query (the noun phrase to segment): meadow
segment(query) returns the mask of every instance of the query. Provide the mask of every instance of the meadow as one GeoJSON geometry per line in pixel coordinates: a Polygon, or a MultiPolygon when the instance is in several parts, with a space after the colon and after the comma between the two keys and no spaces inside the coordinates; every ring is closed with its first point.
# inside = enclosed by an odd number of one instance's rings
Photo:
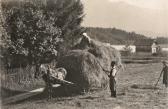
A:
{"type": "Polygon", "coordinates": [[[125,70],[124,71],[120,71],[117,76],[117,98],[111,98],[109,89],[105,90],[94,91],[83,95],[79,95],[64,97],[54,97],[50,100],[49,101],[41,94],[20,102],[11,104],[9,105],[2,105],[2,109],[68,109],[66,108],[73,109],[108,109],[110,108],[117,109],[165,109],[168,105],[168,91],[162,84],[162,78],[159,82],[158,86],[155,89],[154,86],[158,79],[160,72],[162,68],[162,64],[160,63],[156,63],[138,64],[135,63],[131,64],[124,64],[125,68],[125,70]]]}

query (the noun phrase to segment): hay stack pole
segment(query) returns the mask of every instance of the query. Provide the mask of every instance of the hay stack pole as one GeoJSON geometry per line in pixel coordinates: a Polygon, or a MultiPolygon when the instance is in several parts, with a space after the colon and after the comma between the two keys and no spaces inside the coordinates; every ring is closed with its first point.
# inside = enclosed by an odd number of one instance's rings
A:
{"type": "MultiPolygon", "coordinates": [[[[25,100],[27,98],[31,97],[40,93],[43,92],[44,88],[40,88],[24,93],[10,97],[3,100],[3,104],[8,104],[20,101],[25,100]]],[[[57,84],[53,85],[53,87],[59,87],[60,85],[61,84],[57,84]]]]}

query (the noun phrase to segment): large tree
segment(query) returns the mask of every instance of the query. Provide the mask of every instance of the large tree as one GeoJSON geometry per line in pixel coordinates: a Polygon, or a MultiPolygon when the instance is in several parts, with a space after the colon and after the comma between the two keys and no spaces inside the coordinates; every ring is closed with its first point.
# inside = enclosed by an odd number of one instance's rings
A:
{"type": "Polygon", "coordinates": [[[61,36],[61,30],[58,26],[54,25],[54,20],[55,18],[53,16],[47,17],[45,13],[45,10],[41,9],[44,7],[40,6],[37,6],[37,5],[30,2],[26,3],[22,3],[22,5],[18,6],[15,5],[6,10],[6,28],[7,32],[10,37],[11,42],[8,49],[10,54],[27,56],[29,58],[29,62],[32,63],[33,62],[38,63],[44,58],[50,56],[54,56],[53,57],[57,55],[57,47],[59,42],[62,41],[61,36]]]}
{"type": "Polygon", "coordinates": [[[80,36],[80,35],[83,30],[83,29],[80,25],[81,22],[83,17],[83,5],[82,5],[80,0],[45,0],[45,2],[42,2],[38,0],[28,0],[28,2],[20,2],[22,1],[16,2],[17,1],[3,4],[3,10],[5,14],[6,20],[6,27],[7,32],[10,37],[11,42],[8,49],[10,53],[11,54],[18,55],[22,55],[28,57],[29,57],[29,61],[32,63],[33,62],[38,63],[43,59],[49,57],[50,59],[54,58],[57,54],[58,46],[64,39],[64,42],[61,47],[64,45],[66,47],[71,47],[74,43],[80,36]]]}

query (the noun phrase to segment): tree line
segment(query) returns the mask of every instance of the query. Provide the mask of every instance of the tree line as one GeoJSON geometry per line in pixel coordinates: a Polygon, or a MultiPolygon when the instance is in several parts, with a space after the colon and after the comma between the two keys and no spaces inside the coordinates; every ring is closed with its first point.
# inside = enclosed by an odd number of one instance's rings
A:
{"type": "Polygon", "coordinates": [[[134,44],[135,43],[139,40],[145,40],[143,39],[149,40],[153,40],[149,38],[144,35],[138,34],[134,32],[128,32],[120,29],[114,28],[108,28],[92,27],[86,27],[86,29],[89,35],[93,38],[97,40],[98,40],[108,43],[120,45],[120,44],[124,45],[122,44],[127,44],[129,42],[130,44],[134,44]]]}

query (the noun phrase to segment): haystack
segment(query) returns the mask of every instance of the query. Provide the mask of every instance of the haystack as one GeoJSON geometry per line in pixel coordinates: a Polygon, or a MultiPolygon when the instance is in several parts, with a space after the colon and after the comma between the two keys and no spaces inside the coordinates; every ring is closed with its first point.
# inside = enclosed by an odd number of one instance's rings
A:
{"type": "Polygon", "coordinates": [[[80,43],[73,48],[74,49],[70,51],[65,55],[60,58],[58,64],[59,67],[64,67],[67,71],[68,73],[66,79],[67,80],[75,83],[77,87],[75,88],[79,91],[84,91],[82,90],[88,91],[92,90],[97,89],[107,88],[109,80],[108,76],[107,75],[103,70],[103,69],[110,70],[110,64],[112,60],[116,61],[119,65],[121,62],[120,58],[120,54],[118,51],[111,47],[103,43],[97,41],[91,40],[90,44],[86,39],[82,39],[80,43]]]}

